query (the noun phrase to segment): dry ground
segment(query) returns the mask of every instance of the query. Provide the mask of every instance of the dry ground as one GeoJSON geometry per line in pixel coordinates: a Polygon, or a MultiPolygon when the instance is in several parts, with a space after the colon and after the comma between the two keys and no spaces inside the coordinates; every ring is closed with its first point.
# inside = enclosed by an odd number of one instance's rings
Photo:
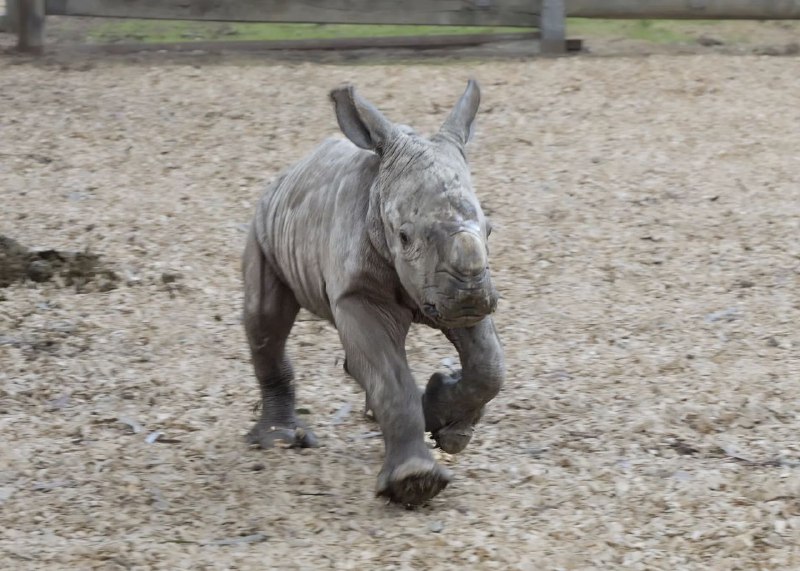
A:
{"type": "MultiPolygon", "coordinates": [[[[0,290],[0,566],[4,569],[794,569],[800,567],[800,397],[800,59],[721,55],[576,58],[505,63],[339,67],[218,60],[203,66],[188,60],[100,60],[73,66],[0,58],[0,231],[28,246],[93,251],[122,278],[117,289],[79,292],[56,283],[22,283],[0,290]],[[354,82],[392,117],[429,130],[437,127],[471,74],[483,85],[483,107],[471,156],[477,192],[494,219],[493,268],[502,295],[497,321],[507,352],[509,379],[464,454],[442,457],[458,478],[425,508],[407,512],[372,497],[383,446],[359,411],[364,398],[337,362],[342,355],[334,330],[306,315],[294,331],[291,348],[299,378],[299,407],[325,445],[316,451],[250,450],[243,442],[257,394],[241,325],[239,259],[246,225],[263,182],[336,129],[326,90],[345,80],[354,82]]],[[[435,332],[415,328],[408,347],[420,383],[453,352],[435,332]]]]}

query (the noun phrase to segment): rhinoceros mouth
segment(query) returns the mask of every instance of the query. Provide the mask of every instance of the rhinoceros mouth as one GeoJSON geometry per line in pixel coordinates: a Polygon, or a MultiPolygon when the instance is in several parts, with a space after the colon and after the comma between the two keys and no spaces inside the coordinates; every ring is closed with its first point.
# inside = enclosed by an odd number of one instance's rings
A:
{"type": "Polygon", "coordinates": [[[495,304],[490,302],[483,308],[472,306],[463,306],[451,307],[439,305],[429,302],[422,304],[422,313],[437,325],[441,327],[450,328],[457,328],[474,326],[494,311],[495,304]]]}
{"type": "Polygon", "coordinates": [[[444,329],[456,329],[473,327],[485,319],[488,315],[479,315],[464,315],[457,318],[447,319],[442,319],[435,323],[436,325],[444,329]]]}
{"type": "Polygon", "coordinates": [[[488,268],[479,274],[472,276],[464,276],[454,272],[449,268],[439,268],[435,273],[431,282],[423,288],[424,294],[419,306],[423,314],[437,326],[445,328],[468,327],[476,324],[495,311],[498,297],[491,280],[488,268]]]}

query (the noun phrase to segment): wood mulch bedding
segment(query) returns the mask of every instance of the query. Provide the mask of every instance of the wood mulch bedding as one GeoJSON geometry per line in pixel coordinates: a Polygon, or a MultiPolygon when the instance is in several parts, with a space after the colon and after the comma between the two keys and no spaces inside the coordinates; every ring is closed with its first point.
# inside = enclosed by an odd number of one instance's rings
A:
{"type": "MultiPolygon", "coordinates": [[[[0,290],[0,563],[2,569],[795,569],[800,562],[800,58],[667,54],[648,57],[578,57],[510,62],[339,66],[220,58],[204,64],[172,58],[96,59],[79,65],[38,63],[0,56],[0,232],[27,248],[92,253],[109,279],[18,281],[0,290]],[[342,352],[334,329],[305,313],[295,327],[290,347],[298,377],[298,408],[324,445],[312,451],[249,449],[242,438],[251,425],[257,393],[241,323],[240,253],[255,201],[267,180],[337,129],[326,91],[349,80],[392,118],[428,131],[437,128],[470,75],[482,82],[483,101],[471,157],[476,191],[494,222],[491,263],[502,298],[496,319],[507,354],[508,380],[462,455],[438,457],[455,472],[456,480],[427,506],[413,511],[386,505],[373,496],[383,448],[375,424],[362,417],[363,394],[341,369],[342,352]]],[[[436,331],[414,328],[407,347],[419,384],[456,353],[436,331]]]]}

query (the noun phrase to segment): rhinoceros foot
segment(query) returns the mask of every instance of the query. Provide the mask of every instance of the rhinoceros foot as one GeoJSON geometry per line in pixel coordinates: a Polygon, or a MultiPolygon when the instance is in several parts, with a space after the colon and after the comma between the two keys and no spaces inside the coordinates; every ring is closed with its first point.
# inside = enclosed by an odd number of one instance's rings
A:
{"type": "Polygon", "coordinates": [[[273,426],[260,420],[251,430],[246,437],[248,443],[263,449],[278,447],[285,448],[310,448],[319,446],[318,441],[313,432],[304,427],[301,423],[297,422],[294,427],[289,427],[273,426]]]}
{"type": "Polygon", "coordinates": [[[456,422],[447,425],[432,434],[437,446],[445,452],[449,454],[455,454],[464,450],[469,443],[473,435],[474,431],[473,421],[469,420],[456,422]]]}
{"type": "Polygon", "coordinates": [[[464,450],[471,440],[474,432],[474,426],[478,423],[484,412],[483,406],[477,409],[466,409],[461,405],[464,400],[472,401],[469,387],[465,387],[461,370],[457,370],[450,373],[434,373],[430,378],[422,397],[426,423],[426,430],[430,432],[438,447],[450,454],[455,454],[464,450]]]}
{"type": "Polygon", "coordinates": [[[420,458],[411,458],[396,468],[382,471],[378,479],[377,495],[388,498],[392,502],[408,506],[419,506],[434,497],[446,487],[452,478],[452,473],[439,465],[434,461],[420,458]]]}

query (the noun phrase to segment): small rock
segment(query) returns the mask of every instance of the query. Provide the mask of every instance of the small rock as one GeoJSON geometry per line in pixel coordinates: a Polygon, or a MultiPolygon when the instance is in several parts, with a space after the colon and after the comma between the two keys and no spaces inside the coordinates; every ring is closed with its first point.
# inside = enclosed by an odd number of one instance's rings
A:
{"type": "Polygon", "coordinates": [[[459,361],[458,359],[451,357],[446,357],[440,361],[440,364],[452,371],[458,367],[459,361]]]}
{"type": "Polygon", "coordinates": [[[74,322],[67,320],[63,320],[61,321],[57,321],[51,324],[47,328],[51,331],[67,334],[72,333],[78,328],[74,322]]]}
{"type": "Polygon", "coordinates": [[[443,531],[444,527],[443,523],[439,521],[434,521],[429,524],[429,528],[431,532],[435,533],[439,533],[443,531]]]}
{"type": "Polygon", "coordinates": [[[678,439],[670,444],[670,447],[676,451],[680,455],[693,455],[698,453],[700,451],[698,449],[679,439],[678,439]]]}
{"type": "Polygon", "coordinates": [[[726,309],[710,313],[705,316],[705,321],[711,323],[723,320],[726,321],[733,321],[739,316],[739,312],[737,308],[732,307],[726,309]]]}
{"type": "Polygon", "coordinates": [[[172,271],[166,271],[161,274],[161,279],[164,284],[169,284],[174,283],[178,280],[183,278],[183,276],[180,272],[172,271]]]}
{"type": "Polygon", "coordinates": [[[262,463],[256,463],[251,467],[252,471],[262,471],[267,467],[262,463]]]}
{"type": "Polygon", "coordinates": [[[539,458],[549,450],[549,446],[533,446],[525,449],[526,453],[535,458],[539,458]]]}
{"type": "Polygon", "coordinates": [[[51,412],[62,409],[68,406],[70,399],[70,394],[63,394],[63,395],[55,399],[47,401],[47,410],[51,412]]]}
{"type": "Polygon", "coordinates": [[[143,431],[142,425],[136,421],[127,417],[122,416],[118,418],[118,422],[126,425],[131,429],[134,434],[137,434],[143,431]]]}
{"type": "Polygon", "coordinates": [[[723,41],[716,38],[711,37],[707,36],[701,36],[697,39],[697,43],[701,45],[706,47],[710,47],[724,45],[723,41]]]}
{"type": "Polygon", "coordinates": [[[573,379],[573,377],[568,371],[562,370],[556,370],[548,373],[546,377],[548,381],[560,382],[569,381],[573,379]]]}
{"type": "Polygon", "coordinates": [[[382,437],[382,431],[372,431],[353,436],[353,438],[357,440],[361,440],[382,437]]]}
{"type": "Polygon", "coordinates": [[[34,260],[29,264],[27,272],[28,277],[32,280],[39,283],[49,281],[52,277],[54,272],[51,264],[45,260],[34,260]]]}
{"type": "Polygon", "coordinates": [[[253,534],[236,537],[213,540],[206,542],[210,545],[223,546],[264,542],[268,540],[268,536],[261,533],[257,533],[253,534]]]}
{"type": "Polygon", "coordinates": [[[129,271],[126,271],[126,278],[125,282],[128,287],[134,287],[142,284],[142,279],[140,276],[136,275],[129,271]]]}
{"type": "Polygon", "coordinates": [[[8,486],[4,487],[0,487],[0,505],[9,499],[13,495],[16,490],[15,488],[8,486]]]}
{"type": "Polygon", "coordinates": [[[754,49],[753,51],[756,55],[771,56],[778,56],[783,55],[781,50],[779,48],[772,46],[762,46],[754,49]]]}
{"type": "Polygon", "coordinates": [[[352,409],[352,405],[349,403],[344,403],[338,410],[331,421],[331,425],[337,425],[343,422],[345,418],[349,415],[352,409]]]}

